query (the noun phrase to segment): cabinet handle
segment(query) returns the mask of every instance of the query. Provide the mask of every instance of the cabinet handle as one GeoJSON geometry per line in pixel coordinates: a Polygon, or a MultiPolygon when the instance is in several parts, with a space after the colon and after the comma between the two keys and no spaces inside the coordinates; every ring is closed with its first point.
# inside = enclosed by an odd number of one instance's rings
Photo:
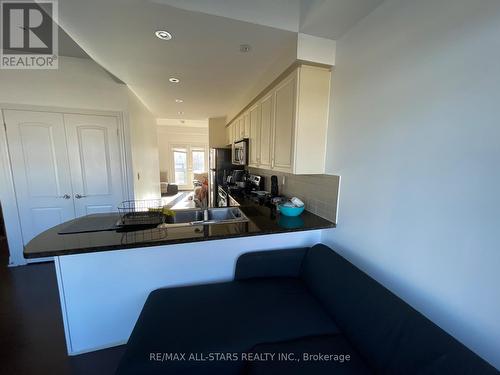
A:
{"type": "Polygon", "coordinates": [[[69,199],[72,197],[68,194],[64,194],[63,196],[59,196],[56,198],[65,199],[69,199]]]}
{"type": "Polygon", "coordinates": [[[76,199],[79,199],[87,197],[86,195],[81,195],[77,193],[75,196],[76,199]]]}

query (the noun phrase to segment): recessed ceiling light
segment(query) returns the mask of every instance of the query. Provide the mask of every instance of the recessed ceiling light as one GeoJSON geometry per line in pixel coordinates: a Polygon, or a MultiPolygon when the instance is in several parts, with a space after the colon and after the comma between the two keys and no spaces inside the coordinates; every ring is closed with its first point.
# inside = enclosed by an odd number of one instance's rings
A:
{"type": "Polygon", "coordinates": [[[184,100],[180,99],[175,99],[175,102],[178,103],[183,103],[184,100]]]}
{"type": "Polygon", "coordinates": [[[178,78],[172,77],[170,79],[169,77],[169,81],[172,83],[179,83],[180,81],[178,78]]]}
{"type": "Polygon", "coordinates": [[[163,30],[157,30],[155,33],[156,37],[163,40],[170,40],[172,39],[172,35],[167,31],[163,30]]]}
{"type": "Polygon", "coordinates": [[[241,44],[240,47],[240,52],[245,53],[246,53],[251,51],[251,46],[248,44],[241,44]]]}

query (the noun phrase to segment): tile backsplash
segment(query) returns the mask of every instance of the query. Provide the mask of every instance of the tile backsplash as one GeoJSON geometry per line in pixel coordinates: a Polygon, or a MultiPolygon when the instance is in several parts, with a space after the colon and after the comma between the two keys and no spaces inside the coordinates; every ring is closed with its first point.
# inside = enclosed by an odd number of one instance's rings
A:
{"type": "Polygon", "coordinates": [[[333,175],[296,175],[285,173],[254,168],[248,168],[250,173],[260,175],[265,177],[265,189],[270,191],[271,183],[271,176],[275,174],[278,178],[279,189],[281,194],[291,197],[295,196],[304,201],[307,210],[332,222],[336,223],[337,211],[337,205],[340,177],[333,175]],[[285,181],[283,186],[283,176],[285,181]]]}

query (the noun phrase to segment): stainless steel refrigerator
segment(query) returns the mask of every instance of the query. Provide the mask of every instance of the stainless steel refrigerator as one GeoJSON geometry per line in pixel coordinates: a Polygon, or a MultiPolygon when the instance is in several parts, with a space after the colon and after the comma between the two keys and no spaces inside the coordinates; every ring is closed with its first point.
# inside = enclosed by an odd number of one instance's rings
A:
{"type": "Polygon", "coordinates": [[[218,187],[224,185],[227,177],[234,168],[231,161],[231,149],[227,148],[211,148],[209,155],[209,207],[218,207],[218,187]]]}

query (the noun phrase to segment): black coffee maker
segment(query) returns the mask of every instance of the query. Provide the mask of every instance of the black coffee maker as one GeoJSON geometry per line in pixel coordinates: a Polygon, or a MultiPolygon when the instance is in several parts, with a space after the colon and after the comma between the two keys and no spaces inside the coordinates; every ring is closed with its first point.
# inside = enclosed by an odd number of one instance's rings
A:
{"type": "Polygon", "coordinates": [[[240,189],[244,189],[246,187],[247,179],[247,172],[244,170],[233,170],[230,176],[228,177],[227,182],[229,186],[233,186],[240,189]]]}

